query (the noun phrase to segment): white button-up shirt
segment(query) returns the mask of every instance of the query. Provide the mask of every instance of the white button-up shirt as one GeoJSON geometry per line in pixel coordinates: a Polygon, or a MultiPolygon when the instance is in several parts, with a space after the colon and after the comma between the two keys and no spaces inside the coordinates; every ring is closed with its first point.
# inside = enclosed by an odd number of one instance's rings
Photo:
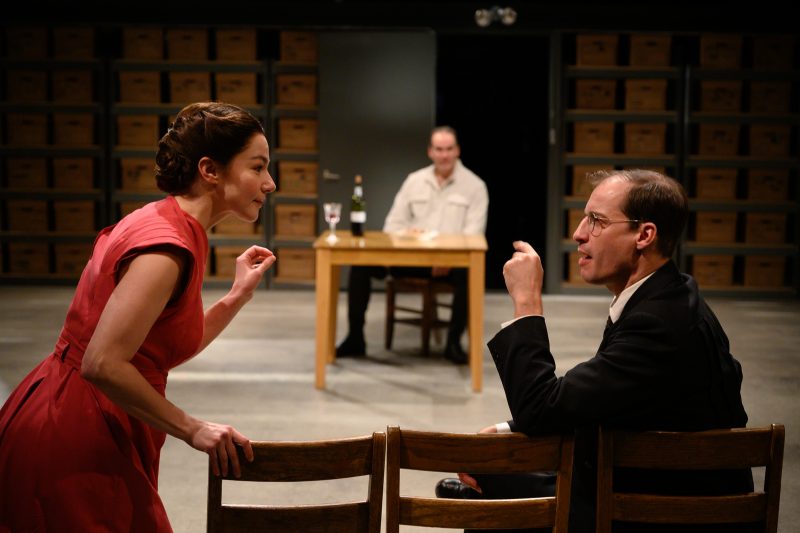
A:
{"type": "Polygon", "coordinates": [[[464,166],[459,159],[455,164],[452,174],[440,185],[434,173],[434,164],[409,174],[395,197],[393,204],[385,220],[383,231],[391,233],[411,229],[434,231],[444,234],[484,234],[486,227],[488,204],[488,192],[485,183],[476,175],[464,166]]]}

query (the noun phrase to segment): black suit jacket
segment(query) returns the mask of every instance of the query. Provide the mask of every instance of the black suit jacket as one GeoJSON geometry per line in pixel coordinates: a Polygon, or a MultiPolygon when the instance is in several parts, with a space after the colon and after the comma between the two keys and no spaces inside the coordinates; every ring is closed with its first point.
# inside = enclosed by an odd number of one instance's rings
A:
{"type": "MultiPolygon", "coordinates": [[[[680,272],[669,260],[633,294],[616,323],[607,327],[596,356],[577,365],[560,378],[555,375],[556,365],[550,350],[544,317],[524,317],[500,331],[488,344],[503,385],[512,416],[512,429],[532,435],[575,430],[576,437],[570,531],[594,531],[597,437],[597,425],[626,429],[687,431],[746,426],[747,418],[740,396],[741,366],[729,352],[729,342],[716,317],[700,296],[694,279],[680,272]]],[[[752,491],[752,475],[748,470],[735,472],[662,474],[651,472],[622,471],[615,473],[615,486],[634,492],[704,494],[752,491]]]]}

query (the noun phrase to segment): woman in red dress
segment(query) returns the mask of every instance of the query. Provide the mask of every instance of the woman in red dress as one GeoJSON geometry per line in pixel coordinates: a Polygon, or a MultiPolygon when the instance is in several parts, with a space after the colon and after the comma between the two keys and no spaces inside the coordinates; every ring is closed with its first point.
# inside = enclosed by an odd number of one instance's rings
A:
{"type": "Polygon", "coordinates": [[[276,188],[268,170],[269,146],[261,123],[245,110],[229,104],[209,102],[184,107],[159,143],[155,170],[158,187],[168,194],[165,199],[150,203],[97,234],[92,255],[82,274],[54,351],[15,388],[0,411],[0,531],[172,531],[156,487],[160,452],[167,433],[210,455],[216,473],[240,472],[235,446],[241,446],[247,459],[253,459],[249,439],[230,426],[193,418],[164,397],[168,371],[203,350],[225,327],[248,300],[275,259],[268,249],[254,245],[237,258],[232,290],[204,312],[201,291],[208,249],[207,230],[229,215],[255,222],[268,194],[276,188]]]}

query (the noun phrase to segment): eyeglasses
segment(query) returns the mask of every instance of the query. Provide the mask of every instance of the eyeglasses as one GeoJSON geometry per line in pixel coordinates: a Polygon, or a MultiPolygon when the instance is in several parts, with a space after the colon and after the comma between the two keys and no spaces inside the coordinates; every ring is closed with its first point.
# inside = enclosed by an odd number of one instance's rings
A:
{"type": "Polygon", "coordinates": [[[597,214],[593,212],[589,212],[584,218],[588,223],[590,234],[595,237],[599,236],[603,229],[612,224],[621,223],[639,223],[642,221],[638,219],[610,220],[597,216],[597,214]]]}

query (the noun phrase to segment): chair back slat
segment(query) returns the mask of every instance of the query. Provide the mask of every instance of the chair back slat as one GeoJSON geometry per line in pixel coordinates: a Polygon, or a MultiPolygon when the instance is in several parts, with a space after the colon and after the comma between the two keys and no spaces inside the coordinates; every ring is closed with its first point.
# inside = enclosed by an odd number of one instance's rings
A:
{"type": "Polygon", "coordinates": [[[424,498],[403,498],[400,503],[400,523],[428,527],[469,529],[490,528],[515,528],[548,527],[555,523],[556,511],[556,499],[552,497],[503,500],[451,500],[424,498]]]}
{"type": "Polygon", "coordinates": [[[764,532],[775,533],[777,529],[785,431],[783,425],[775,424],[764,428],[742,428],[687,432],[644,431],[640,432],[609,430],[601,427],[598,451],[597,533],[611,533],[613,521],[663,524],[721,524],[762,523],[764,532]],[[652,470],[736,471],[756,467],[765,467],[765,479],[763,491],[713,496],[632,494],[614,492],[614,471],[619,467],[652,470]]]}
{"type": "Polygon", "coordinates": [[[631,494],[622,494],[614,495],[614,505],[613,516],[615,520],[623,519],[634,522],[673,524],[728,524],[757,522],[762,520],[766,511],[766,496],[762,493],[741,495],[708,497],[702,496],[694,496],[690,499],[682,497],[631,494]]]}
{"type": "Polygon", "coordinates": [[[770,429],[748,429],[735,430],[713,430],[701,432],[615,432],[614,459],[616,466],[661,469],[708,469],[745,468],[765,465],[769,462],[770,444],[772,433],[770,429]]]}
{"type": "Polygon", "coordinates": [[[549,436],[532,439],[522,434],[513,434],[498,440],[496,434],[452,434],[403,430],[402,437],[404,445],[399,459],[401,468],[428,471],[441,471],[487,473],[525,472],[558,469],[561,455],[561,436],[549,436]],[[486,445],[487,441],[491,441],[491,446],[486,445]]]}
{"type": "Polygon", "coordinates": [[[230,533],[251,533],[255,531],[268,531],[272,533],[294,533],[301,531],[310,533],[331,531],[344,532],[366,531],[369,520],[369,508],[365,502],[312,506],[284,507],[227,506],[222,509],[219,532],[230,533]]]}
{"type": "Polygon", "coordinates": [[[242,468],[242,481],[268,482],[291,481],[311,481],[337,479],[367,475],[372,471],[372,436],[366,436],[325,442],[253,442],[253,449],[256,460],[250,462],[244,459],[241,449],[239,449],[240,461],[242,468]],[[293,464],[291,469],[286,468],[286,464],[293,464]]]}
{"type": "Polygon", "coordinates": [[[302,531],[306,532],[379,533],[381,523],[386,437],[381,431],[370,436],[314,441],[253,441],[254,461],[248,462],[239,449],[239,460],[242,467],[242,476],[236,479],[230,475],[224,478],[214,475],[209,461],[208,476],[207,532],[250,532],[254,531],[287,532],[302,531]],[[350,478],[358,476],[368,476],[369,482],[365,500],[353,502],[329,503],[314,505],[236,505],[222,502],[222,484],[243,481],[257,482],[320,481],[350,478]]]}
{"type": "Polygon", "coordinates": [[[407,430],[394,426],[387,429],[386,519],[387,533],[398,533],[400,524],[447,528],[512,528],[553,527],[555,532],[567,532],[573,453],[573,436],[549,436],[532,438],[521,434],[461,434],[407,430]],[[496,473],[528,472],[539,470],[556,471],[556,496],[507,500],[471,500],[400,496],[400,473],[403,469],[443,472],[496,473]]]}

